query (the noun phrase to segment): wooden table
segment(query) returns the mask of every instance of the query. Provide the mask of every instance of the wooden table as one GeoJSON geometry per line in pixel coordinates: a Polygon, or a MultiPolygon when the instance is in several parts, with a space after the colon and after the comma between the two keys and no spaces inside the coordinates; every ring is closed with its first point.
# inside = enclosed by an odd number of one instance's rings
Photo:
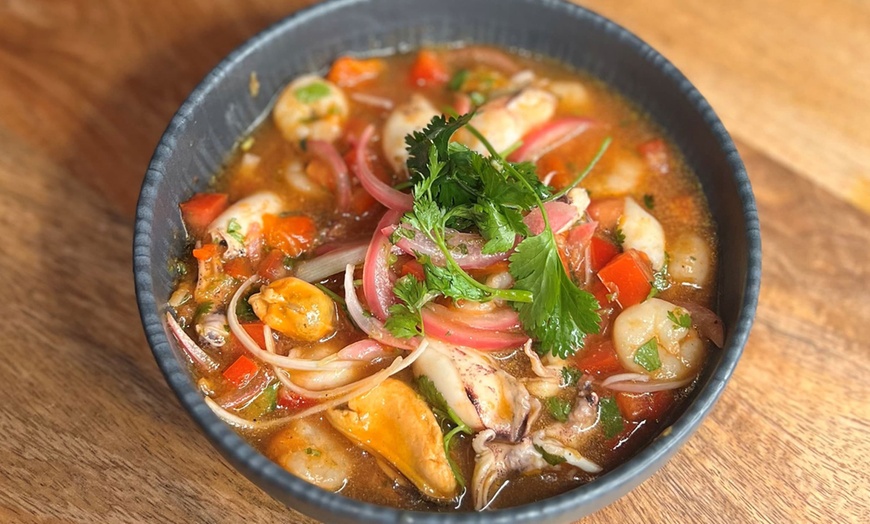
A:
{"type": "MultiPolygon", "coordinates": [[[[176,401],[156,367],[142,333],[134,300],[131,261],[134,204],[147,161],[167,122],[188,92],[221,57],[260,29],[301,6],[299,1],[0,0],[0,369],[0,522],[253,522],[308,521],[269,498],[222,461],[176,401]]],[[[737,141],[755,187],[764,235],[764,278],[757,320],[744,356],[723,397],[701,429],[668,465],[634,492],[583,522],[870,522],[870,348],[870,4],[853,0],[737,0],[726,3],[700,0],[594,1],[583,2],[636,32],[676,63],[710,100],[737,141]]]]}

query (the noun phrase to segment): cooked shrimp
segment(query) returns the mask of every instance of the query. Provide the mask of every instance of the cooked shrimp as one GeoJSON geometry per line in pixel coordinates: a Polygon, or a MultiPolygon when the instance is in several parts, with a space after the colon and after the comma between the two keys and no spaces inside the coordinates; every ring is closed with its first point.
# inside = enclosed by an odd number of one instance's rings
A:
{"type": "Polygon", "coordinates": [[[288,277],[273,282],[262,288],[260,292],[251,296],[249,301],[256,315],[271,328],[299,341],[317,341],[334,332],[336,315],[334,303],[325,293],[313,285],[294,277],[288,277]]]}
{"type": "Polygon", "coordinates": [[[689,314],[686,310],[666,301],[654,297],[626,309],[615,319],[613,329],[613,340],[616,351],[622,365],[629,371],[646,374],[654,379],[665,380],[676,380],[690,378],[699,372],[704,362],[706,351],[705,346],[694,327],[684,327],[675,322],[689,314]],[[640,347],[644,348],[645,355],[637,356],[640,347]],[[655,364],[656,356],[661,366],[650,369],[655,364]]]}
{"type": "Polygon", "coordinates": [[[694,233],[684,233],[678,237],[669,246],[670,261],[669,266],[669,274],[677,282],[696,287],[701,287],[707,283],[711,265],[712,251],[710,244],[698,235],[694,233]]]}
{"type": "Polygon", "coordinates": [[[350,451],[351,444],[334,432],[324,420],[314,417],[307,417],[291,421],[288,426],[273,437],[266,449],[266,454],[281,466],[298,477],[329,491],[338,491],[346,484],[351,474],[352,455],[350,451]]]}
{"type": "Polygon", "coordinates": [[[401,171],[408,156],[406,148],[405,137],[413,132],[421,130],[430,122],[432,118],[441,113],[423,96],[415,93],[409,101],[397,107],[390,115],[384,125],[383,132],[383,148],[385,156],[395,171],[401,171]]]}
{"type": "Polygon", "coordinates": [[[349,112],[349,105],[346,95],[339,87],[317,75],[305,75],[298,78],[286,87],[279,97],[273,109],[273,116],[275,124],[285,139],[294,142],[309,138],[331,142],[340,136],[349,112]]]}
{"type": "Polygon", "coordinates": [[[597,198],[615,196],[622,196],[632,192],[638,188],[643,177],[647,170],[642,160],[636,157],[620,153],[618,158],[611,163],[609,167],[604,163],[585,180],[584,185],[597,198]]]}
{"type": "Polygon", "coordinates": [[[623,248],[628,249],[635,249],[646,254],[652,264],[653,269],[657,271],[663,267],[665,259],[665,235],[661,224],[649,213],[630,197],[626,197],[623,213],[617,223],[624,236],[623,248]]]}
{"type": "Polygon", "coordinates": [[[577,81],[554,81],[547,84],[546,88],[557,97],[559,108],[564,111],[575,113],[582,113],[589,109],[591,98],[587,89],[583,84],[577,81]]]}
{"type": "Polygon", "coordinates": [[[207,231],[214,241],[224,240],[228,247],[224,255],[225,260],[239,256],[244,256],[245,252],[244,239],[255,223],[261,230],[263,223],[263,214],[279,214],[283,209],[283,202],[278,195],[270,191],[263,191],[249,196],[238,201],[225,210],[208,226],[207,231]]]}
{"type": "MultiPolygon", "coordinates": [[[[470,122],[477,130],[487,138],[497,152],[502,152],[521,139],[531,129],[551,119],[555,112],[556,100],[552,93],[536,88],[526,88],[510,98],[494,100],[484,105],[470,122]]],[[[456,133],[457,141],[484,154],[488,151],[467,129],[463,128],[456,133]]]]}

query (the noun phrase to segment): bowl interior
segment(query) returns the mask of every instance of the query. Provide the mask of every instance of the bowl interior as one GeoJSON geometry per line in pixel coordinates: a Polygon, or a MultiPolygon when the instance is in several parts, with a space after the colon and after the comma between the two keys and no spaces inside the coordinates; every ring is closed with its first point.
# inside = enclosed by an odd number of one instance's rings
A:
{"type": "Polygon", "coordinates": [[[231,54],[199,86],[176,114],[159,145],[144,180],[137,215],[134,257],[137,294],[145,331],[160,367],[181,401],[226,458],[264,490],[300,511],[329,522],[404,521],[413,516],[415,522],[455,521],[560,522],[577,518],[605,506],[643,481],[667,460],[699,424],[718,397],[743,348],[755,310],[760,274],[760,240],[754,202],[745,170],[725,129],[703,98],[679,72],[657,52],[620,27],[591,12],[557,0],[442,0],[438,2],[411,0],[336,0],[302,11],[268,29],[231,54]],[[648,112],[669,133],[699,177],[719,229],[719,312],[726,326],[726,347],[714,356],[684,412],[675,420],[669,436],[661,437],[630,460],[594,482],[543,502],[481,514],[429,514],[405,512],[354,501],[322,491],[289,474],[254,450],[209,411],[187,372],[184,360],[160,321],[174,281],[168,264],[185,246],[178,204],[206,186],[210,178],[218,171],[239,138],[258,121],[281,86],[298,74],[325,69],[335,57],[347,53],[387,52],[418,47],[422,44],[462,41],[491,44],[545,55],[597,76],[648,112]],[[251,97],[248,84],[253,73],[261,84],[259,96],[251,97]]]}

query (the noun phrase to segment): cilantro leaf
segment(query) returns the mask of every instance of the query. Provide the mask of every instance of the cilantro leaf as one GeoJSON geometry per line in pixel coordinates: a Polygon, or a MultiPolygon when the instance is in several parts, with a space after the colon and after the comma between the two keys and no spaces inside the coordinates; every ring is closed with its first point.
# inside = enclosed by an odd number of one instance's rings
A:
{"type": "Polygon", "coordinates": [[[657,338],[653,337],[642,345],[636,350],[633,358],[634,362],[642,367],[649,372],[651,372],[661,368],[661,362],[658,350],[657,338]]]}
{"type": "Polygon", "coordinates": [[[617,227],[612,231],[613,242],[621,249],[625,240],[625,236],[621,228],[617,227]]]}
{"type": "Polygon", "coordinates": [[[242,233],[242,228],[236,218],[231,218],[228,222],[226,232],[227,230],[227,234],[239,242],[244,243],[245,239],[242,233]]]}
{"type": "Polygon", "coordinates": [[[569,387],[577,385],[582,374],[580,370],[574,367],[569,366],[561,367],[561,380],[560,385],[564,387],[569,387]]]}
{"type": "Polygon", "coordinates": [[[690,314],[682,308],[676,308],[673,310],[668,312],[667,316],[673,324],[679,327],[684,328],[690,328],[692,324],[692,320],[690,314]]]}
{"type": "Polygon", "coordinates": [[[419,313],[412,311],[407,305],[401,304],[394,304],[388,308],[389,315],[384,324],[385,328],[396,337],[402,339],[409,339],[423,334],[421,321],[419,313]]]}
{"type": "Polygon", "coordinates": [[[454,460],[451,453],[451,449],[454,439],[459,433],[472,434],[472,429],[464,423],[446,401],[441,393],[435,386],[433,381],[427,375],[421,375],[416,379],[417,390],[426,401],[432,408],[437,418],[443,421],[450,421],[455,427],[444,435],[443,439],[443,443],[448,461],[454,476],[461,488],[465,488],[465,481],[458,466],[454,460]]]}
{"type": "Polygon", "coordinates": [[[420,260],[424,268],[425,277],[425,281],[428,288],[450,298],[457,299],[463,299],[475,301],[484,301],[490,298],[488,294],[478,287],[472,284],[451,268],[438,266],[432,263],[428,256],[420,260]]]}
{"type": "Polygon", "coordinates": [[[561,358],[566,358],[582,348],[586,334],[599,332],[600,317],[597,312],[599,305],[593,295],[578,288],[569,278],[562,264],[552,232],[548,230],[538,235],[526,238],[517,247],[510,259],[509,271],[515,280],[515,288],[531,291],[534,298],[532,303],[514,304],[524,328],[541,343],[542,354],[550,353],[561,358]]]}
{"type": "Polygon", "coordinates": [[[624,421],[614,398],[612,397],[600,398],[599,405],[599,419],[605,438],[609,439],[614,437],[623,431],[624,427],[624,421]]]}
{"type": "Polygon", "coordinates": [[[294,94],[298,101],[304,104],[309,104],[328,96],[330,93],[330,89],[325,83],[319,82],[315,82],[293,90],[294,94]]]}
{"type": "Polygon", "coordinates": [[[553,418],[560,422],[566,422],[572,410],[572,406],[571,402],[557,397],[550,397],[545,400],[545,406],[553,418]]]}
{"type": "Polygon", "coordinates": [[[416,181],[429,175],[429,149],[434,146],[439,158],[443,160],[448,157],[448,146],[451,136],[460,128],[468,123],[474,114],[472,112],[457,118],[446,118],[440,115],[434,117],[427,127],[420,131],[416,131],[409,135],[405,139],[409,156],[406,164],[412,177],[416,181]]]}
{"type": "Polygon", "coordinates": [[[650,210],[653,210],[655,206],[655,202],[654,195],[650,194],[644,194],[643,196],[643,200],[645,207],[650,210]]]}
{"type": "Polygon", "coordinates": [[[552,466],[556,466],[566,462],[566,460],[563,456],[552,454],[548,452],[542,447],[536,444],[533,444],[534,449],[541,455],[545,462],[552,466]]]}

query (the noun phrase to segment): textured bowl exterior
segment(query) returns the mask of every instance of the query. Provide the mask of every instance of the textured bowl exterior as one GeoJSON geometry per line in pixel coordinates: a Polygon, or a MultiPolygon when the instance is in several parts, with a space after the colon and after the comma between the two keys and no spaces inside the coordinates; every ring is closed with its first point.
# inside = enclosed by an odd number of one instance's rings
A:
{"type": "Polygon", "coordinates": [[[660,54],[625,29],[586,9],[556,0],[333,0],[296,13],[259,34],[228,56],[198,86],[172,119],[154,154],[143,183],[137,210],[134,244],[134,267],[136,292],[145,333],[161,370],[182,404],[220,452],[246,477],[277,499],[296,510],[329,523],[362,522],[469,523],[568,522],[603,508],[641,483],[661,467],[692,434],[712,408],[733,371],[746,343],[757,305],[761,271],[760,229],[750,182],[732,140],[709,104],[683,75],[660,54]],[[719,244],[719,311],[727,329],[726,347],[715,354],[683,412],[675,418],[668,434],[660,436],[631,459],[591,483],[545,500],[509,509],[475,513],[430,513],[406,511],[356,501],[317,488],[290,474],[256,451],[210,411],[187,371],[185,361],[162,320],[173,283],[168,261],[180,254],[185,242],[178,204],[203,187],[217,173],[239,137],[256,124],[281,86],[298,74],[325,69],[339,54],[412,49],[422,44],[458,41],[491,44],[549,56],[599,77],[648,112],[669,134],[699,177],[717,224],[719,244]],[[248,84],[251,73],[256,73],[261,86],[259,97],[250,97],[248,84]]]}

